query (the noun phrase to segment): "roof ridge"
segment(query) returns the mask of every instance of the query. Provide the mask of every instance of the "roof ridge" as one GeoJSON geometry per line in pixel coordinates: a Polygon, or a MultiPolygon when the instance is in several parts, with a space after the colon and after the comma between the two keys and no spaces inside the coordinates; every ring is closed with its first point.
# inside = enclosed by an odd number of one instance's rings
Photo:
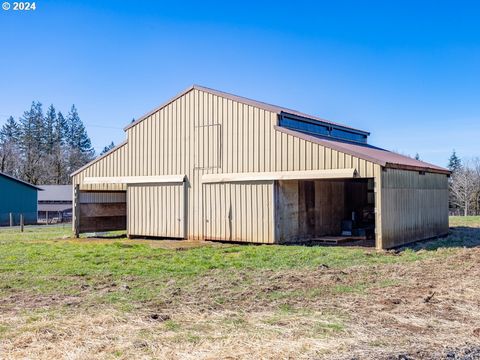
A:
{"type": "Polygon", "coordinates": [[[124,131],[138,124],[156,112],[162,109],[182,96],[195,89],[204,92],[252,106],[260,108],[264,110],[274,112],[278,114],[282,113],[282,112],[310,119],[324,122],[332,125],[363,132],[369,134],[369,132],[325,119],[317,116],[311,115],[292,109],[249,98],[215,89],[196,84],[193,84],[167,101],[158,106],[152,110],[146,113],[133,122],[124,127],[124,131]]]}

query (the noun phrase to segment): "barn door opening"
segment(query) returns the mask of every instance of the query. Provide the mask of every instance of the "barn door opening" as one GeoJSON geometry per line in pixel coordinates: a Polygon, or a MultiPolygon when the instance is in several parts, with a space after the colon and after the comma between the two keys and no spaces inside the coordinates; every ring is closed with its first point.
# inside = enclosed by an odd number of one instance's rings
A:
{"type": "Polygon", "coordinates": [[[74,195],[74,232],[77,237],[80,233],[97,232],[101,232],[119,230],[126,230],[126,191],[80,191],[77,186],[74,195]]]}
{"type": "Polygon", "coordinates": [[[127,190],[128,218],[128,236],[141,236],[175,238],[186,238],[185,203],[185,183],[181,183],[151,184],[129,184],[127,190]]]}
{"type": "Polygon", "coordinates": [[[375,223],[373,179],[361,178],[349,179],[296,180],[278,181],[275,190],[275,217],[277,239],[279,243],[309,241],[333,244],[345,244],[355,242],[370,246],[374,246],[375,223]]]}

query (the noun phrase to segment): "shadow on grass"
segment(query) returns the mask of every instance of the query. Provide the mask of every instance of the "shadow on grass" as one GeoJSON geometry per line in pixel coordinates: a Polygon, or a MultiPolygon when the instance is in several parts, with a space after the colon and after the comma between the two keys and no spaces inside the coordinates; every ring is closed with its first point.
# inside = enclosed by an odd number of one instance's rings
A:
{"type": "Polygon", "coordinates": [[[436,238],[417,242],[397,249],[399,251],[403,251],[409,249],[416,251],[423,250],[436,250],[442,248],[457,248],[462,247],[471,248],[480,247],[480,228],[476,227],[456,226],[458,227],[451,227],[448,235],[443,237],[436,238]]]}

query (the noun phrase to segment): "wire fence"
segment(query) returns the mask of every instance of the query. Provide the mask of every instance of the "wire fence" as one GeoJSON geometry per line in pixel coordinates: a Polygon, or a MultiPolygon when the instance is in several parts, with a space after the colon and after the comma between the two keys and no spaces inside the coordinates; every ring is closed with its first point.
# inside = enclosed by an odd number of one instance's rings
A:
{"type": "Polygon", "coordinates": [[[63,213],[58,211],[50,212],[44,212],[16,212],[0,213],[0,227],[4,228],[7,227],[18,227],[22,228],[25,226],[41,226],[59,224],[64,224],[70,226],[71,220],[71,213],[63,213]]]}

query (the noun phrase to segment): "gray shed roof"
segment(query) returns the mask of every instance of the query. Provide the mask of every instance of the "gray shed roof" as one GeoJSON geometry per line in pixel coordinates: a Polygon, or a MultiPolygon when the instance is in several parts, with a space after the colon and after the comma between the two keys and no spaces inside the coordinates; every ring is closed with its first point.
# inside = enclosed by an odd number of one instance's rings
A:
{"type": "Polygon", "coordinates": [[[72,185],[41,185],[40,187],[43,191],[39,193],[38,197],[38,201],[72,201],[72,185]]]}

